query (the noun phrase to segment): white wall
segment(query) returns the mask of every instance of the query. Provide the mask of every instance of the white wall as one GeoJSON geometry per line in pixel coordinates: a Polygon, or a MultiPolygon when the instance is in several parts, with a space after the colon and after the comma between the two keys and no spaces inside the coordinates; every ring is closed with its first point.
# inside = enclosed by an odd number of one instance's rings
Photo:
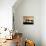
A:
{"type": "Polygon", "coordinates": [[[35,41],[36,45],[37,46],[42,46],[40,45],[41,43],[41,0],[23,0],[21,4],[20,2],[20,6],[19,4],[16,9],[16,5],[14,5],[14,10],[13,8],[14,12],[13,10],[14,14],[15,23],[14,21],[15,25],[15,30],[18,30],[18,32],[22,32],[24,37],[26,38],[27,37],[29,39],[31,39],[35,41]],[[23,16],[34,16],[34,24],[32,25],[24,25],[23,22],[23,16]]]}
{"type": "MultiPolygon", "coordinates": [[[[12,7],[13,5],[16,2],[16,0],[0,0],[0,26],[3,26],[4,27],[12,28],[12,7]]],[[[36,31],[36,30],[39,30],[38,28],[41,28],[38,26],[35,28],[36,22],[35,25],[32,26],[32,25],[30,26],[30,25],[22,25],[22,23],[23,21],[21,20],[23,16],[25,16],[25,15],[32,15],[35,16],[36,19],[35,20],[35,22],[39,19],[40,15],[38,16],[37,14],[38,14],[38,13],[35,15],[35,13],[33,14],[29,12],[28,12],[30,10],[31,11],[30,9],[27,11],[28,13],[27,14],[22,14],[26,9],[24,11],[22,10],[23,12],[21,13],[21,15],[20,15],[20,13],[19,14],[20,16],[16,16],[16,18],[20,17],[20,21],[17,22],[21,22],[19,24],[21,24],[21,26],[16,26],[19,27],[19,29],[16,28],[18,31],[20,31],[20,32],[24,32],[24,34],[26,35],[27,32],[29,34],[30,32],[31,38],[34,38],[34,40],[37,40],[37,39],[35,39],[36,35],[35,33],[39,32],[39,31],[36,31]],[[34,31],[36,32],[34,33],[34,31]],[[33,34],[32,36],[31,34],[33,34]],[[34,29],[31,28],[34,28],[34,29]],[[22,17],[21,16],[22,15],[22,17]],[[27,26],[29,26],[27,27],[27,26]],[[21,28],[21,27],[23,27],[21,28]],[[37,16],[36,15],[37,15],[37,16]],[[37,18],[38,18],[38,19],[37,18]],[[36,20],[37,19],[37,20],[36,20]],[[36,28],[37,28],[37,29],[36,28]],[[34,30],[35,29],[35,30],[34,30]],[[32,30],[33,30],[33,31],[32,30]],[[35,35],[34,35],[35,34],[35,35]]],[[[46,0],[41,0],[41,3],[42,5],[41,6],[42,6],[42,13],[41,13],[41,17],[42,19],[41,19],[42,26],[41,27],[42,27],[42,30],[40,30],[41,31],[41,40],[42,40],[42,46],[46,46],[46,36],[45,35],[46,35],[46,0]]],[[[28,5],[27,6],[25,6],[28,9],[28,5]]],[[[35,4],[32,2],[32,4],[34,4],[35,7],[35,4]]],[[[40,3],[38,2],[36,5],[38,4],[40,6],[38,3],[40,3]]],[[[38,10],[38,7],[36,11],[38,12],[37,10],[38,10]]],[[[39,36],[39,39],[40,39],[40,36],[39,36]]],[[[39,1],[37,0],[36,2],[39,1]]],[[[33,1],[33,0],[30,0],[33,1]]],[[[26,4],[23,4],[26,5],[26,4]]],[[[29,3],[29,4],[31,4],[29,3]]],[[[21,12],[21,10],[20,11],[21,12]]],[[[35,1],[34,2],[35,2],[35,1]]],[[[22,6],[21,6],[22,7],[22,6]]],[[[30,6],[29,6],[30,7],[30,6]]],[[[32,6],[33,7],[33,6],[32,6]]],[[[24,8],[23,9],[24,9],[24,8]]],[[[39,13],[40,14],[40,13],[39,13]]],[[[17,15],[17,14],[16,14],[17,15]]],[[[17,19],[18,20],[18,19],[17,19]]],[[[39,24],[38,24],[39,25],[39,24]]],[[[38,38],[38,37],[37,38],[38,38]]]]}
{"type": "Polygon", "coordinates": [[[46,46],[46,0],[41,0],[41,34],[42,46],[46,46]]]}
{"type": "Polygon", "coordinates": [[[0,0],[0,27],[6,27],[10,29],[12,28],[12,7],[16,1],[17,0],[0,0]]]}

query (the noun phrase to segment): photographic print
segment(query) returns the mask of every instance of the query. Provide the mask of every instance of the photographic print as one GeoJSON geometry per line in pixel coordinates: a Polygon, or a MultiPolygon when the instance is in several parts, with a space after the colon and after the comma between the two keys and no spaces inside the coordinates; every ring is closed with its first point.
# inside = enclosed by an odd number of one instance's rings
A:
{"type": "Polygon", "coordinates": [[[23,16],[23,24],[34,24],[34,16],[23,16]]]}

